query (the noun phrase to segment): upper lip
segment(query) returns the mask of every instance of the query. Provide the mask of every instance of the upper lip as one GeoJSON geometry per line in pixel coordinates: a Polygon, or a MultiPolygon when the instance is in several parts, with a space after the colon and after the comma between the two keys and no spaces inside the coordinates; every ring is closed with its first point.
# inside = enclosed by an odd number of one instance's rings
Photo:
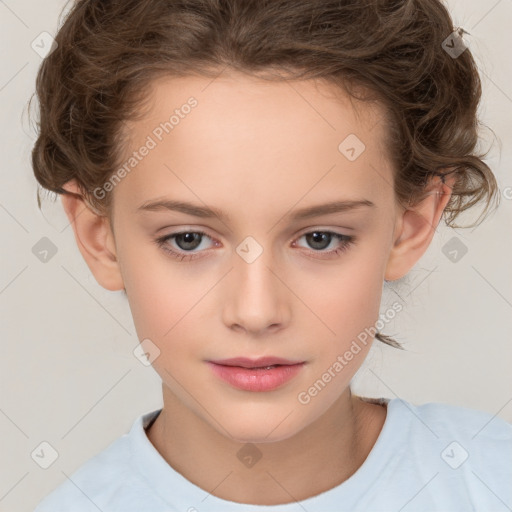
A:
{"type": "Polygon", "coordinates": [[[295,361],[277,357],[271,356],[265,356],[263,357],[253,359],[244,357],[239,357],[227,359],[217,360],[211,360],[210,362],[220,365],[229,366],[237,366],[247,368],[251,368],[264,367],[276,365],[294,365],[299,364],[305,361],[295,361]]]}

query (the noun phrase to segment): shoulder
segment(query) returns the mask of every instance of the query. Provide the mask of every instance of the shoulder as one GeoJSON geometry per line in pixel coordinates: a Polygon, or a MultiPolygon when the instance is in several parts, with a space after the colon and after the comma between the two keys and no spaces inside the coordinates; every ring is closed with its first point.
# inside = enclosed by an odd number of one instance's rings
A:
{"type": "Polygon", "coordinates": [[[143,509],[143,503],[137,502],[148,496],[147,486],[136,470],[132,461],[134,451],[139,449],[137,439],[142,429],[142,424],[154,413],[149,413],[136,419],[129,433],[124,434],[110,444],[102,451],[89,459],[70,475],[65,474],[65,480],[56,488],[39,502],[34,512],[85,512],[102,510],[117,511],[127,510],[126,503],[135,506],[134,510],[143,509]]]}
{"type": "Polygon", "coordinates": [[[482,485],[483,481],[488,486],[503,490],[508,489],[512,480],[512,424],[494,414],[474,409],[440,403],[428,403],[417,405],[395,398],[391,404],[396,419],[405,425],[407,429],[404,433],[406,437],[405,443],[413,452],[415,458],[430,462],[437,461],[436,467],[445,469],[452,478],[460,478],[467,482],[471,481],[474,486],[482,485]]]}
{"type": "Polygon", "coordinates": [[[128,458],[128,448],[123,436],[116,440],[101,452],[89,459],[70,475],[65,475],[65,480],[39,503],[34,512],[58,512],[72,509],[80,512],[97,511],[99,504],[109,500],[109,496],[118,492],[120,487],[130,482],[129,467],[126,463],[128,458]]]}
{"type": "Polygon", "coordinates": [[[419,429],[422,425],[438,436],[448,438],[455,436],[465,440],[478,440],[483,442],[488,441],[494,443],[504,442],[508,443],[512,442],[512,425],[497,415],[483,411],[455,405],[433,402],[417,405],[399,399],[395,399],[401,401],[399,406],[401,415],[411,414],[413,419],[412,424],[414,429],[419,429]]]}

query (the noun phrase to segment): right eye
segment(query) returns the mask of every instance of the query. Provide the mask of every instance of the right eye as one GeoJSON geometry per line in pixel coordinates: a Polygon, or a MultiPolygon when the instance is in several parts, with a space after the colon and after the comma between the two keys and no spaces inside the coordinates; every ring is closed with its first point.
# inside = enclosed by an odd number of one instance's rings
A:
{"type": "Polygon", "coordinates": [[[195,252],[190,252],[200,247],[203,237],[211,238],[203,231],[189,231],[183,231],[167,235],[156,239],[157,245],[173,257],[181,261],[186,260],[188,261],[194,259],[199,256],[195,252]],[[172,240],[178,245],[178,249],[173,248],[168,242],[172,240]]]}

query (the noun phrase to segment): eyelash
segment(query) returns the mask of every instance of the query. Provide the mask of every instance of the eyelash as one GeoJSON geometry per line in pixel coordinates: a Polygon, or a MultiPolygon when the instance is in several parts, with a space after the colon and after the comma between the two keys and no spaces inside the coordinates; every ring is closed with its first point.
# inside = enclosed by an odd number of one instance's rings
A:
{"type": "MultiPolygon", "coordinates": [[[[200,257],[198,252],[189,254],[185,253],[181,253],[169,247],[167,241],[180,235],[187,234],[196,234],[210,238],[212,238],[202,230],[190,231],[182,231],[161,237],[155,240],[157,246],[174,258],[180,261],[190,261],[200,257]]],[[[302,234],[299,239],[309,234],[318,233],[327,234],[331,234],[341,242],[341,246],[333,250],[327,251],[312,250],[309,252],[330,255],[327,257],[333,257],[341,255],[345,252],[355,243],[356,237],[325,230],[314,230],[302,234]]]]}

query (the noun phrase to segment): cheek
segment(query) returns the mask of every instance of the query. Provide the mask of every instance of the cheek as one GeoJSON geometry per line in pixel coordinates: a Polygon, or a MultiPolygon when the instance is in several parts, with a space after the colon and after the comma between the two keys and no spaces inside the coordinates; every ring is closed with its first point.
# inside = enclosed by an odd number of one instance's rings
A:
{"type": "Polygon", "coordinates": [[[131,279],[131,285],[128,296],[133,317],[139,335],[157,340],[161,339],[164,344],[183,329],[200,309],[200,301],[207,290],[201,283],[185,280],[175,271],[162,272],[156,267],[150,271],[133,273],[131,279]]]}
{"type": "MultiPolygon", "coordinates": [[[[302,276],[301,290],[298,294],[310,308],[324,323],[327,337],[335,337],[340,343],[348,342],[366,328],[374,324],[378,318],[383,284],[381,274],[381,266],[376,263],[370,252],[366,257],[361,251],[357,256],[341,264],[335,269],[321,275],[302,276]]],[[[294,287],[298,290],[299,286],[294,287]]]]}
{"type": "MultiPolygon", "coordinates": [[[[323,293],[308,294],[308,302],[325,325],[315,321],[316,327],[327,334],[323,337],[319,336],[318,344],[313,350],[315,360],[307,376],[305,385],[301,390],[315,410],[322,412],[334,402],[348,385],[365,360],[373,342],[374,327],[379,317],[382,283],[380,279],[380,267],[371,266],[367,260],[362,258],[356,265],[349,265],[332,275],[330,279],[324,282],[323,293]]],[[[308,330],[311,334],[313,324],[308,330]]]]}
{"type": "Polygon", "coordinates": [[[128,237],[118,244],[121,256],[120,264],[127,295],[135,326],[140,340],[146,338],[165,341],[179,328],[181,323],[186,320],[187,315],[193,314],[193,306],[198,302],[208,289],[205,283],[183,271],[183,267],[167,257],[163,251],[147,241],[137,243],[128,237]]]}

